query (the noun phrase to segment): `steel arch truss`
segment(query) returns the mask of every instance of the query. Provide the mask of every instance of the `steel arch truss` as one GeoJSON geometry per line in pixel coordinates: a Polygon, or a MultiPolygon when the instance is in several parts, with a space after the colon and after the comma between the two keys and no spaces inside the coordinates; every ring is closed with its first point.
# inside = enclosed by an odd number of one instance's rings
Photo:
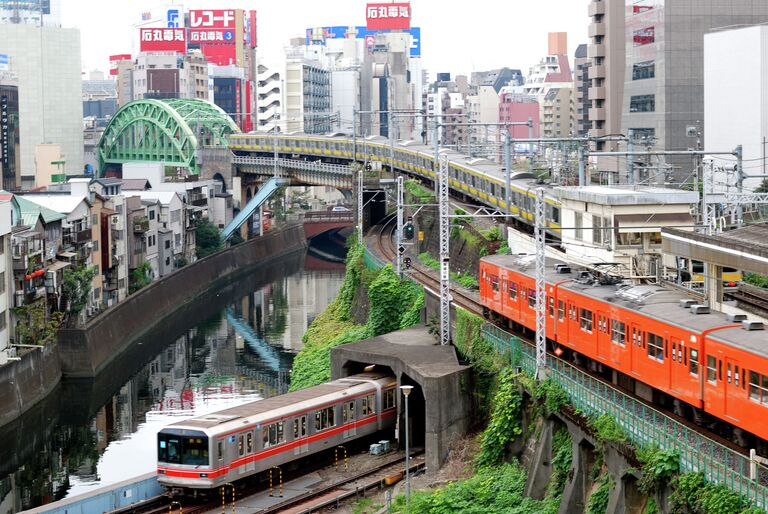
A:
{"type": "Polygon", "coordinates": [[[227,114],[214,104],[202,100],[190,99],[177,99],[157,100],[147,99],[128,103],[117,112],[108,125],[99,143],[98,151],[100,171],[101,175],[109,164],[122,164],[128,162],[163,162],[167,165],[188,168],[193,175],[199,172],[196,154],[198,144],[207,145],[226,145],[229,134],[239,131],[238,127],[227,114]]]}

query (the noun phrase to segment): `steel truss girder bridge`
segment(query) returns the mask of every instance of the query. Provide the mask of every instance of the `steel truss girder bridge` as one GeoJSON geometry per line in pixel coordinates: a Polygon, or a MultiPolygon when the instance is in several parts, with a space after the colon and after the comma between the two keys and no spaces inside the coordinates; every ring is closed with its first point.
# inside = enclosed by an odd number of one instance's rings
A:
{"type": "Polygon", "coordinates": [[[195,99],[145,99],[127,103],[113,116],[98,144],[99,173],[103,176],[108,165],[135,162],[162,162],[166,165],[187,168],[191,174],[198,174],[197,150],[199,145],[228,145],[228,135],[239,132],[237,125],[221,108],[207,101],[195,99]]]}
{"type": "MultiPolygon", "coordinates": [[[[310,161],[293,159],[277,158],[277,164],[281,175],[290,177],[291,185],[311,185],[335,187],[341,189],[353,189],[353,170],[350,166],[344,165],[329,164],[317,161],[310,161]]],[[[270,157],[235,156],[232,163],[237,167],[240,173],[250,174],[267,178],[274,175],[275,159],[270,157]]]]}

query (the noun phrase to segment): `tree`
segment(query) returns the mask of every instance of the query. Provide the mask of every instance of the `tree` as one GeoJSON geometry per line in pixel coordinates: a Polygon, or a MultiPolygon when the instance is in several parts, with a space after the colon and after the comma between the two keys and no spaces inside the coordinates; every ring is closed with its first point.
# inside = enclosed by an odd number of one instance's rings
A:
{"type": "Polygon", "coordinates": [[[85,308],[92,290],[92,281],[98,271],[96,267],[87,267],[82,264],[76,267],[65,269],[63,275],[62,290],[67,302],[65,309],[68,312],[75,315],[81,312],[85,308]]]}
{"type": "Polygon", "coordinates": [[[202,258],[212,254],[222,249],[223,245],[221,238],[219,229],[212,223],[209,220],[205,219],[199,222],[196,228],[196,254],[198,258],[202,258]]]}
{"type": "Polygon", "coordinates": [[[63,319],[64,314],[60,312],[55,312],[48,316],[47,307],[45,299],[40,299],[36,301],[19,307],[11,309],[17,321],[15,333],[16,333],[16,343],[21,344],[34,344],[45,345],[50,344],[56,341],[59,328],[63,319]]]}
{"type": "Polygon", "coordinates": [[[151,283],[151,274],[152,270],[149,262],[145,262],[131,272],[129,279],[129,293],[132,294],[136,292],[151,283]]]}

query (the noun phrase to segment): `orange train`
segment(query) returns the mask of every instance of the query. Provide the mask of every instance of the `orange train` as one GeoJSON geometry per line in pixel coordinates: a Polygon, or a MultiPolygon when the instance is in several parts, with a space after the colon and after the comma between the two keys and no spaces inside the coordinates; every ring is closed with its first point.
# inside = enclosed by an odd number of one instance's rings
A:
{"type": "MultiPolygon", "coordinates": [[[[762,323],[747,321],[744,316],[728,316],[697,304],[684,293],[654,285],[626,285],[617,277],[595,271],[576,271],[567,264],[548,260],[546,282],[547,307],[546,330],[549,345],[565,350],[575,361],[586,357],[595,363],[593,367],[620,385],[650,400],[672,404],[678,414],[687,415],[685,404],[694,409],[692,413],[698,420],[705,413],[768,442],[768,336],[762,323]]],[[[487,315],[516,329],[535,331],[535,265],[531,256],[494,255],[482,259],[480,265],[480,297],[487,315]]]]}

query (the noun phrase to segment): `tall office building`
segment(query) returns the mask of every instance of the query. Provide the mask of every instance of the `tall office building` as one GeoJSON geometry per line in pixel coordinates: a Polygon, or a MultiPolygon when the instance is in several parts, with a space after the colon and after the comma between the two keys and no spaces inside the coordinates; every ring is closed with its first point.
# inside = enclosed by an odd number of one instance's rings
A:
{"type": "Polygon", "coordinates": [[[35,163],[36,146],[44,144],[58,145],[62,154],[57,162],[63,161],[64,165],[58,164],[67,175],[80,175],[83,171],[83,115],[81,69],[80,36],[79,30],[48,26],[39,27],[32,24],[1,24],[0,29],[0,40],[3,48],[1,52],[9,55],[10,65],[18,80],[20,180],[23,187],[34,186],[36,165],[50,165],[50,163],[35,163]]]}
{"type": "MultiPolygon", "coordinates": [[[[704,82],[703,61],[704,34],[711,29],[768,22],[768,2],[735,2],[731,0],[715,0],[693,3],[683,0],[593,0],[589,7],[591,44],[588,51],[593,61],[590,71],[592,108],[590,112],[594,136],[615,133],[631,134],[640,143],[654,144],[656,150],[675,150],[695,147],[701,130],[704,124],[704,82]]],[[[689,157],[672,157],[663,162],[667,180],[678,183],[690,176],[692,163],[689,157]]]]}
{"type": "Polygon", "coordinates": [[[60,27],[61,23],[60,6],[61,0],[0,0],[0,24],[23,24],[37,26],[60,27]]]}

